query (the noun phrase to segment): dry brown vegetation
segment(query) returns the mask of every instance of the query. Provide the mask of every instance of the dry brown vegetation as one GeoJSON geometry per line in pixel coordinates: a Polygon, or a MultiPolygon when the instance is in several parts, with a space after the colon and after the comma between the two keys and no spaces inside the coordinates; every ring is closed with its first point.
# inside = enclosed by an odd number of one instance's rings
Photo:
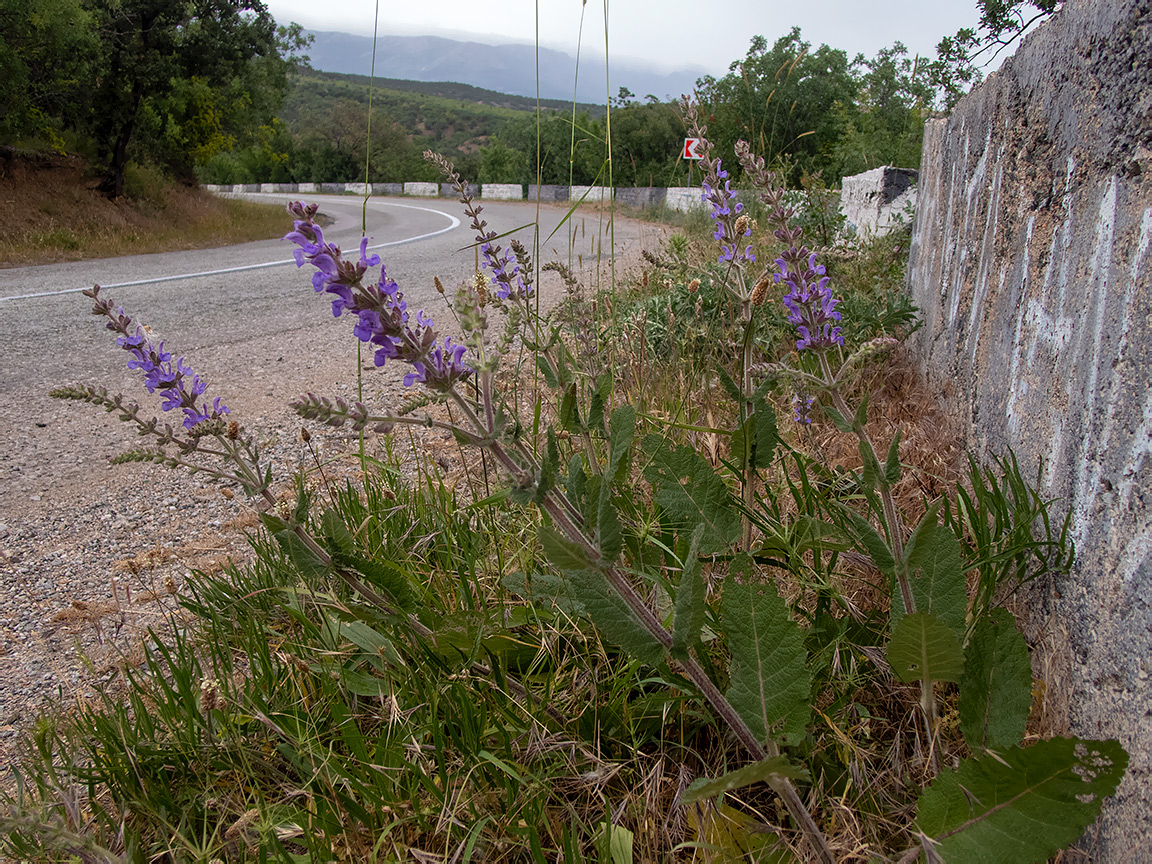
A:
{"type": "Polygon", "coordinates": [[[83,160],[77,157],[18,151],[9,147],[0,147],[0,207],[6,215],[5,242],[0,249],[0,266],[20,266],[176,250],[202,248],[276,237],[283,234],[285,221],[281,207],[217,198],[197,188],[176,184],[151,169],[130,166],[126,195],[112,202],[97,190],[99,180],[83,160]]]}

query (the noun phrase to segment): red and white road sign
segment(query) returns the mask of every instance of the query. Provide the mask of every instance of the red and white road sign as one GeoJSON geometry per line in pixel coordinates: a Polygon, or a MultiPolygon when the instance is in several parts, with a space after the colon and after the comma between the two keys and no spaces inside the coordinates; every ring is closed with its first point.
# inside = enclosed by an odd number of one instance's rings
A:
{"type": "Polygon", "coordinates": [[[685,138],[681,159],[699,160],[704,157],[702,146],[703,140],[694,138],[685,138]]]}

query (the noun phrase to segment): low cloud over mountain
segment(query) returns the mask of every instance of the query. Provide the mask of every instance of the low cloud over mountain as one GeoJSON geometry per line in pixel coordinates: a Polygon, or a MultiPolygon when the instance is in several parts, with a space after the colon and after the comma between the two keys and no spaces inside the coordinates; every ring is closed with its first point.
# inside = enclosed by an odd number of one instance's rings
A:
{"type": "MultiPolygon", "coordinates": [[[[432,36],[381,36],[377,38],[375,74],[379,77],[425,81],[455,81],[505,93],[536,96],[536,47],[528,44],[491,45],[432,36]]],[[[702,70],[692,69],[664,72],[633,63],[612,61],[610,69],[610,92],[614,97],[623,85],[639,99],[651,94],[663,101],[691,91],[702,70]]],[[[312,31],[314,42],[308,51],[314,69],[324,71],[368,75],[371,69],[372,38],[350,34],[312,31]]],[[[572,100],[576,58],[558,50],[539,48],[539,85],[541,98],[572,100]]],[[[582,52],[576,101],[605,104],[607,94],[603,56],[582,52]]]]}

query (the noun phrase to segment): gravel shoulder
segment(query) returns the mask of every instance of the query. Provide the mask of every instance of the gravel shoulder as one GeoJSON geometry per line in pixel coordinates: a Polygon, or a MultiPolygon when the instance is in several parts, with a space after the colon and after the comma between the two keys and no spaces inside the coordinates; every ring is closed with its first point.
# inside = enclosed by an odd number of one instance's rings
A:
{"type": "MultiPolygon", "coordinates": [[[[9,785],[22,734],[45,712],[55,712],[93,696],[96,687],[121,677],[125,666],[141,660],[141,641],[150,627],[164,629],[179,614],[175,599],[189,573],[246,557],[245,531],[256,524],[256,514],[243,495],[200,476],[147,464],[110,465],[108,459],[138,443],[134,431],[95,406],[48,399],[48,389],[72,383],[96,383],[153,407],[107,332],[82,312],[86,298],[70,295],[25,303],[0,303],[7,343],[0,346],[0,640],[0,773],[9,785]],[[45,344],[54,328],[64,333],[62,347],[45,344]]],[[[275,324],[262,333],[257,314],[233,326],[227,310],[218,323],[190,326],[175,347],[212,383],[208,395],[219,394],[263,445],[263,453],[286,488],[294,472],[312,460],[298,433],[302,423],[286,405],[292,397],[307,392],[354,397],[357,359],[349,321],[332,319],[325,303],[311,295],[306,274],[287,268],[220,285],[188,283],[175,295],[117,297],[145,322],[178,315],[206,321],[202,297],[258,296],[268,282],[289,281],[291,293],[270,294],[261,308],[275,324]],[[183,306],[196,291],[201,306],[183,306]]],[[[473,256],[465,227],[441,240],[395,247],[400,269],[427,289],[410,307],[443,308],[431,292],[432,275],[441,275],[447,285],[468,274],[473,256]]],[[[642,249],[656,250],[665,232],[655,225],[617,220],[617,273],[635,265],[642,249]]],[[[352,434],[311,425],[312,442],[338,473],[355,474],[357,442],[352,434]]],[[[365,374],[369,404],[395,404],[401,390],[401,371],[391,368],[365,374]]],[[[451,471],[459,456],[434,435],[419,441],[451,471]]],[[[563,289],[553,274],[540,285],[544,304],[554,303],[563,289]]],[[[44,282],[42,268],[28,268],[28,283],[44,282]]],[[[165,325],[164,334],[178,335],[175,325],[165,325]]]]}

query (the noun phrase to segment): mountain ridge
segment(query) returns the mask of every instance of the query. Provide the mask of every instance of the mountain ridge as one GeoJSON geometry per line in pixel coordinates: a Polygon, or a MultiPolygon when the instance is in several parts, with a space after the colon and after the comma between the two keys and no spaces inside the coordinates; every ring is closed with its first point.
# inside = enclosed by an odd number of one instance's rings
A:
{"type": "MultiPolygon", "coordinates": [[[[531,97],[537,96],[537,52],[539,56],[539,94],[541,98],[604,104],[624,86],[641,98],[652,95],[662,102],[691,91],[704,70],[691,69],[663,72],[626,61],[609,61],[607,85],[603,57],[582,53],[579,79],[576,75],[576,58],[561,51],[529,44],[492,45],[433,36],[380,35],[376,41],[376,76],[426,82],[457,82],[512,95],[531,97]]],[[[368,75],[372,67],[373,38],[345,33],[309,30],[314,40],[307,50],[313,68],[320,71],[368,75]]]]}

